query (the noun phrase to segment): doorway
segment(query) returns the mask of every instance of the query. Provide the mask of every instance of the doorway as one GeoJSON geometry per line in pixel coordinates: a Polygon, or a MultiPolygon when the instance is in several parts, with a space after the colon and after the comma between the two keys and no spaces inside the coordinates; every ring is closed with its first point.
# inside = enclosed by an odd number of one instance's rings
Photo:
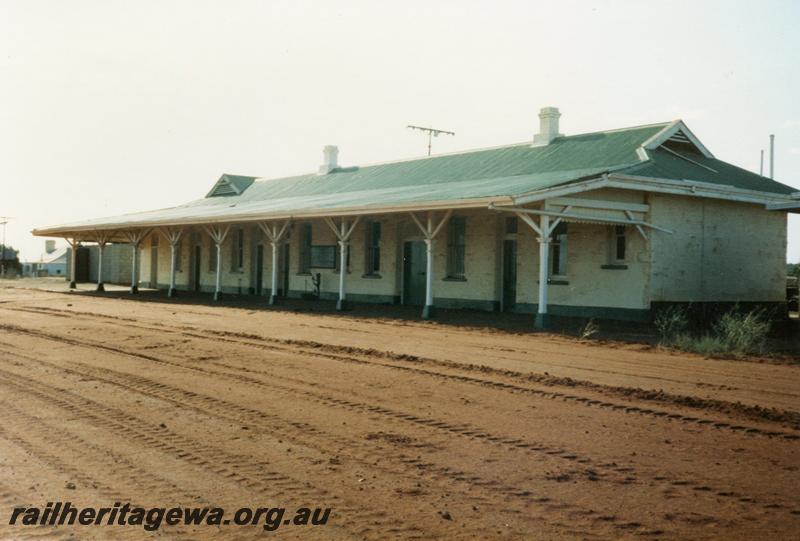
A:
{"type": "Polygon", "coordinates": [[[77,248],[76,255],[76,263],[75,276],[76,282],[89,282],[90,268],[90,251],[88,247],[81,246],[77,248]]]}
{"type": "Polygon", "coordinates": [[[404,243],[403,258],[403,305],[421,306],[425,304],[426,284],[426,244],[422,241],[410,241],[404,243]]]}
{"type": "Polygon", "coordinates": [[[156,289],[158,288],[158,245],[155,241],[151,248],[150,273],[150,287],[156,289]]]}
{"type": "Polygon", "coordinates": [[[503,245],[503,262],[502,285],[502,310],[506,312],[513,311],[516,306],[517,263],[517,240],[504,240],[503,245]]]}
{"type": "Polygon", "coordinates": [[[194,246],[192,275],[193,277],[193,288],[194,292],[199,292],[201,289],[201,247],[199,244],[194,246]]]}
{"type": "Polygon", "coordinates": [[[255,294],[261,296],[263,289],[263,273],[264,253],[264,249],[263,244],[258,244],[256,251],[256,259],[255,294]]]}

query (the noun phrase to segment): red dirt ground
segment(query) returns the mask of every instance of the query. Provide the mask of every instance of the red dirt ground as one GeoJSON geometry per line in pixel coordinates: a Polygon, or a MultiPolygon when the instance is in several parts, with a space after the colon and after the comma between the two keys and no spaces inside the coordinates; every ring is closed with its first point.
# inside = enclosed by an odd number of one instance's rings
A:
{"type": "Polygon", "coordinates": [[[511,332],[396,319],[295,313],[285,310],[170,302],[147,302],[90,295],[0,288],[0,526],[1,538],[143,538],[146,533],[134,527],[27,528],[7,525],[12,507],[64,500],[83,505],[106,506],[120,500],[148,506],[332,507],[328,526],[286,526],[269,535],[258,527],[167,526],[147,537],[207,539],[291,538],[314,539],[675,539],[791,539],[800,529],[800,366],[791,363],[712,360],[632,344],[583,342],[555,335],[511,332]]]}

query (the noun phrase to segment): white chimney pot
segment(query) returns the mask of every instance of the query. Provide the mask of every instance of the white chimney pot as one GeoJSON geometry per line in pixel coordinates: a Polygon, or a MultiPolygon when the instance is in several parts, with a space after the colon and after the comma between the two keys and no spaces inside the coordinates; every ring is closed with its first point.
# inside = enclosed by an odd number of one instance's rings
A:
{"type": "Polygon", "coordinates": [[[539,145],[547,145],[554,139],[563,135],[559,131],[559,119],[561,115],[557,107],[545,107],[540,110],[539,116],[540,122],[539,133],[534,135],[534,144],[539,145]]]}
{"type": "Polygon", "coordinates": [[[324,175],[329,173],[338,167],[338,147],[333,145],[328,145],[323,148],[323,164],[320,166],[318,174],[324,175]]]}

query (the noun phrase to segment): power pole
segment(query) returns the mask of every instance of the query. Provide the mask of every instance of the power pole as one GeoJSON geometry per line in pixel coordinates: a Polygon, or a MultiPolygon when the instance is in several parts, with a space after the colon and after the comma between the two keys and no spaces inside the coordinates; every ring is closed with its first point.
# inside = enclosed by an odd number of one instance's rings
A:
{"type": "Polygon", "coordinates": [[[0,255],[0,277],[5,278],[6,272],[6,260],[5,256],[6,252],[6,225],[9,220],[14,219],[11,217],[0,217],[0,223],[3,227],[2,240],[2,252],[0,255]]]}
{"type": "Polygon", "coordinates": [[[454,136],[456,133],[444,130],[431,128],[412,125],[408,125],[407,128],[422,131],[428,133],[428,156],[431,156],[432,141],[432,137],[437,137],[441,134],[454,136]]]}

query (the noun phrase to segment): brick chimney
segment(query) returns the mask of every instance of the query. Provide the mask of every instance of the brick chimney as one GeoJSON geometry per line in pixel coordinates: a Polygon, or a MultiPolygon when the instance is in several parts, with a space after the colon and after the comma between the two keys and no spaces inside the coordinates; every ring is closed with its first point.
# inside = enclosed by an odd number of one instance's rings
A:
{"type": "Polygon", "coordinates": [[[557,107],[543,107],[540,111],[539,115],[540,123],[539,133],[534,135],[534,144],[539,145],[547,145],[554,139],[563,135],[559,131],[559,119],[561,115],[557,107]]]}
{"type": "Polygon", "coordinates": [[[329,173],[338,167],[338,147],[333,145],[328,145],[323,148],[323,163],[320,167],[318,173],[320,175],[324,175],[329,173]]]}

